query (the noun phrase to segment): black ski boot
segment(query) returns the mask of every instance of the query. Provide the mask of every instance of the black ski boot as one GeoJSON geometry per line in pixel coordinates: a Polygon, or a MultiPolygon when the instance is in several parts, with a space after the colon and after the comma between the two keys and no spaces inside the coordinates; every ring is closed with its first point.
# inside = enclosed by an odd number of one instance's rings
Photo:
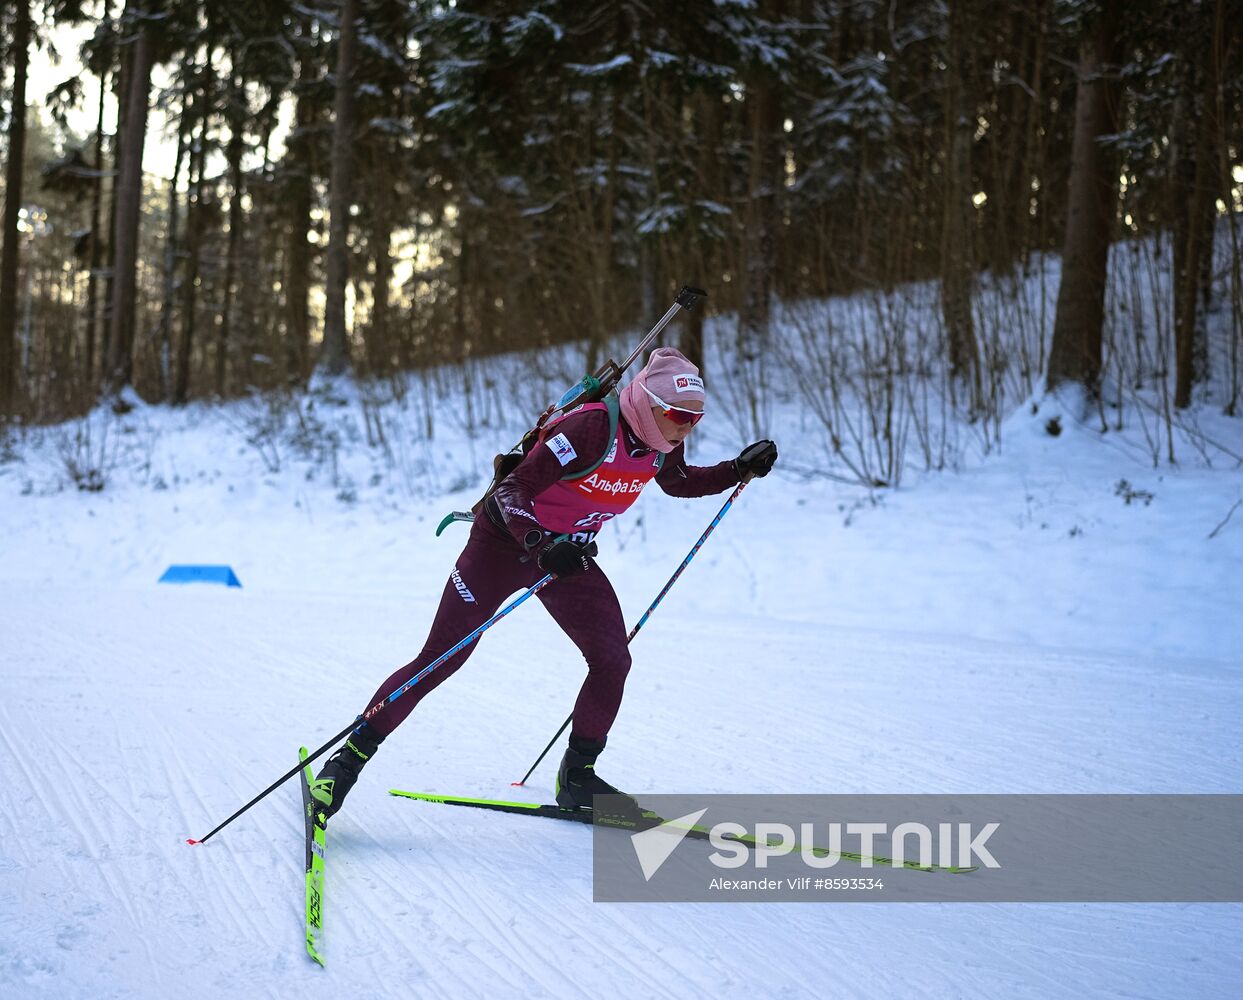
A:
{"type": "Polygon", "coordinates": [[[571,735],[568,748],[561,762],[556,781],[556,803],[564,809],[593,809],[593,796],[602,795],[622,796],[623,801],[619,800],[608,808],[608,814],[630,819],[636,818],[642,813],[637,802],[600,778],[594,771],[595,761],[606,745],[604,741],[594,741],[571,735]]]}
{"type": "Polygon", "coordinates": [[[367,723],[363,723],[327,761],[311,785],[310,790],[312,796],[320,805],[320,811],[325,819],[335,814],[341,807],[346,796],[355,783],[363,766],[372,756],[385,737],[367,723]]]}

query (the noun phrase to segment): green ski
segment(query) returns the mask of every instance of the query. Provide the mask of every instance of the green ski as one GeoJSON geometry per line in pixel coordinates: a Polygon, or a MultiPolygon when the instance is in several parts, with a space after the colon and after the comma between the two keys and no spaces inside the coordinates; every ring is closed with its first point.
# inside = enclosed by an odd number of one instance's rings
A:
{"type": "MultiPolygon", "coordinates": [[[[590,809],[568,809],[556,805],[472,798],[391,789],[389,794],[422,801],[502,812],[518,815],[538,816],[589,825],[606,826],[640,832],[662,825],[666,821],[656,813],[644,810],[639,816],[594,816],[590,809]]],[[[967,867],[934,865],[924,866],[914,861],[904,860],[903,867],[928,872],[938,871],[960,874],[976,871],[976,866],[967,867]]],[[[878,856],[869,857],[854,852],[842,851],[838,853],[843,860],[861,863],[868,860],[872,866],[892,866],[893,859],[878,856]]],[[[707,840],[711,837],[709,828],[695,825],[684,834],[690,839],[707,840]]],[[[757,845],[753,837],[729,837],[753,847],[757,845]]],[[[812,848],[812,854],[823,858],[831,853],[826,848],[812,848]]]]}
{"type": "MultiPolygon", "coordinates": [[[[325,824],[318,804],[310,795],[310,784],[314,779],[310,764],[304,764],[301,783],[306,841],[305,911],[306,944],[309,957],[323,968],[322,947],[323,940],[322,917],[322,907],[325,869],[324,853],[325,849],[325,824]]],[[[305,762],[308,756],[308,749],[302,746],[299,751],[300,760],[305,762]]]]}

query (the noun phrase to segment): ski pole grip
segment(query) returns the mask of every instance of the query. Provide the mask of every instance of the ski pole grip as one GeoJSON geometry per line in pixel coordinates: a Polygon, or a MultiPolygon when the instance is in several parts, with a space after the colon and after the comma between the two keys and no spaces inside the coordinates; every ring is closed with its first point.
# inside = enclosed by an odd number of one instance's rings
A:
{"type": "Polygon", "coordinates": [[[677,304],[688,311],[692,310],[699,302],[707,297],[707,293],[703,290],[687,285],[683,285],[676,297],[677,304]]]}

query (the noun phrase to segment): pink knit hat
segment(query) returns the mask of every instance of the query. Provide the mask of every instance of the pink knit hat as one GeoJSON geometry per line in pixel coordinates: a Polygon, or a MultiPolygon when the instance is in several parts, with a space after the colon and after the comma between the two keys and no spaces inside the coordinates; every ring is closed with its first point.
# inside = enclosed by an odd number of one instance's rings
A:
{"type": "Polygon", "coordinates": [[[698,368],[676,349],[663,347],[652,352],[645,366],[635,378],[644,382],[648,389],[671,405],[678,406],[688,400],[703,402],[705,398],[705,388],[698,368]]]}
{"type": "Polygon", "coordinates": [[[653,403],[640,386],[644,386],[670,406],[683,406],[689,401],[705,402],[705,387],[698,368],[676,349],[663,347],[653,351],[644,367],[620,393],[622,414],[638,437],[650,447],[663,453],[671,452],[676,445],[668,441],[660,431],[651,410],[653,403]]]}

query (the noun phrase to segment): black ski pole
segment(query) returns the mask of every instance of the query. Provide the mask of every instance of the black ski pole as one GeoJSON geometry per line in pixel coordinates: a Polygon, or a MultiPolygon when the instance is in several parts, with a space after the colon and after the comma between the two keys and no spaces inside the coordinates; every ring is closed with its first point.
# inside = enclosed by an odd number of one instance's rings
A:
{"type": "MultiPolygon", "coordinates": [[[[627,636],[627,645],[631,641],[647,621],[710,535],[720,522],[749,481],[749,476],[741,481],[683,560],[649,607],[627,636]]],[[[537,758],[520,781],[512,782],[511,786],[522,787],[545,756],[571,723],[574,715],[572,711],[560,728],[537,758]]]]}
{"type": "Polygon", "coordinates": [[[200,839],[187,838],[187,844],[196,845],[204,843],[222,829],[257,803],[290,778],[299,773],[306,764],[315,760],[345,737],[363,722],[369,721],[449,658],[476,639],[513,610],[556,578],[551,574],[547,574],[525,592],[478,627],[430,664],[367,710],[361,717],[354,720],[344,729],[253,798],[200,839]]]}

